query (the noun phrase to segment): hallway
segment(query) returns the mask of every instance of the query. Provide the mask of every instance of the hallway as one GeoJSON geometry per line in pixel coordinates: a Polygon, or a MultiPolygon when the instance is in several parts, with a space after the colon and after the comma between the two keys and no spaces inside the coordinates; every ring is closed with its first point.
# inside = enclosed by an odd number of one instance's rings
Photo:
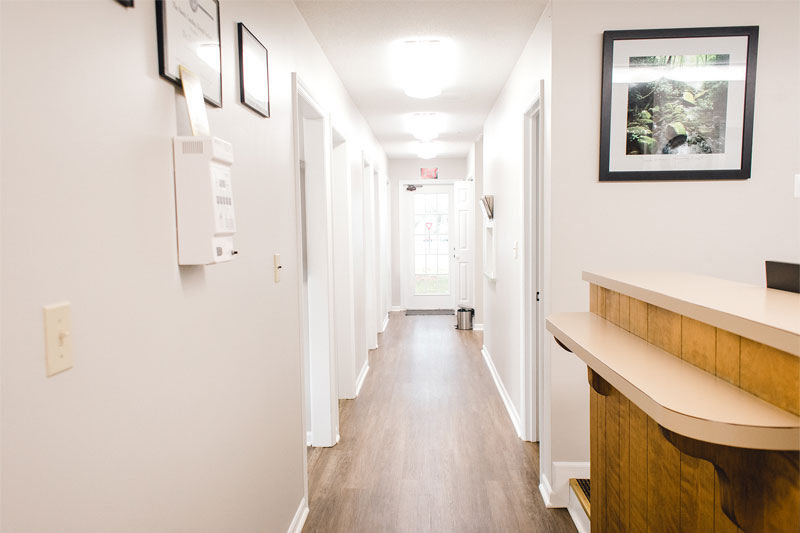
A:
{"type": "Polygon", "coordinates": [[[303,532],[350,533],[387,531],[440,532],[488,532],[575,531],[566,509],[546,509],[539,493],[539,446],[518,439],[480,352],[482,332],[454,330],[454,316],[407,316],[394,312],[377,350],[370,352],[370,373],[357,400],[341,402],[340,442],[334,448],[309,448],[309,478],[310,512],[303,532]]]}

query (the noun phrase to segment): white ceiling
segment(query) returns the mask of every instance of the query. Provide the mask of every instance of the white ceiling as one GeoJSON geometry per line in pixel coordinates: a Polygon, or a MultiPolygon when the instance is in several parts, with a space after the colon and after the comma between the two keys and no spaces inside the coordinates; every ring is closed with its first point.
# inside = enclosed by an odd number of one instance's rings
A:
{"type": "Polygon", "coordinates": [[[546,0],[504,1],[500,0],[446,1],[387,1],[379,0],[331,1],[325,0],[297,1],[296,5],[352,97],[390,158],[414,158],[415,139],[405,129],[405,115],[415,112],[436,112],[445,114],[446,126],[438,141],[440,157],[465,157],[472,143],[479,135],[488,112],[507,79],[546,4],[546,0]],[[455,74],[452,84],[445,88],[441,96],[425,100],[409,98],[395,83],[392,76],[391,49],[393,43],[410,38],[432,38],[447,39],[455,45],[455,74]]]}

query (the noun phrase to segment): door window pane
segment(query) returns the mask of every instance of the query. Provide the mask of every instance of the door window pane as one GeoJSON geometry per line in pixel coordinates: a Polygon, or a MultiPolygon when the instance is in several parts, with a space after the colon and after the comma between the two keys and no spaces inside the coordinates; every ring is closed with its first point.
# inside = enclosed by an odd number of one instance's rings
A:
{"type": "Polygon", "coordinates": [[[431,193],[417,192],[414,197],[414,256],[415,294],[420,295],[445,295],[450,293],[450,286],[449,267],[450,263],[449,224],[449,199],[447,193],[431,193]]]}

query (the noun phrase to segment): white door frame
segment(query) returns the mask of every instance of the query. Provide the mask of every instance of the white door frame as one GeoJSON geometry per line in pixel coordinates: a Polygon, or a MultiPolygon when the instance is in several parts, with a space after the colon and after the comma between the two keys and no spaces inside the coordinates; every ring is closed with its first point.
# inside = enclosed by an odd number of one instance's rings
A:
{"type": "Polygon", "coordinates": [[[363,170],[364,228],[365,245],[364,249],[365,259],[365,274],[364,278],[365,290],[365,305],[367,348],[371,350],[378,348],[378,332],[379,328],[378,311],[380,300],[377,290],[379,281],[378,265],[376,259],[377,252],[376,223],[377,206],[375,201],[377,185],[375,178],[376,168],[374,164],[365,161],[363,170]]]}
{"type": "Polygon", "coordinates": [[[364,227],[366,218],[365,207],[366,200],[365,179],[365,170],[368,166],[364,152],[360,150],[360,156],[351,169],[351,214],[352,224],[351,228],[352,250],[354,317],[354,325],[356,380],[355,396],[359,394],[359,389],[369,369],[369,353],[367,314],[367,293],[364,281],[366,277],[366,236],[364,227]],[[358,369],[359,361],[362,366],[358,369]]]}
{"type": "Polygon", "coordinates": [[[332,145],[331,156],[331,198],[333,225],[333,247],[335,306],[334,325],[336,346],[337,376],[337,398],[354,399],[356,395],[356,381],[358,373],[356,369],[355,310],[353,274],[354,262],[353,258],[351,173],[350,162],[350,144],[336,127],[332,125],[331,132],[332,145]]]}
{"type": "Polygon", "coordinates": [[[298,283],[300,322],[300,345],[310,356],[311,368],[306,368],[304,355],[301,361],[301,375],[303,391],[303,457],[308,437],[307,432],[305,383],[307,372],[310,380],[311,400],[311,445],[316,446],[332,446],[336,444],[338,432],[338,400],[337,396],[334,324],[334,304],[332,236],[330,155],[331,149],[331,137],[330,120],[326,111],[320,106],[296,73],[292,73],[293,125],[294,148],[298,283]],[[308,146],[308,126],[313,123],[321,142],[314,162],[309,160],[309,153],[305,154],[306,180],[314,180],[314,187],[305,189],[319,193],[310,200],[317,206],[307,211],[316,211],[315,216],[323,221],[324,226],[309,246],[308,263],[308,273],[303,260],[303,212],[301,203],[302,183],[300,164],[301,152],[301,142],[308,146]],[[311,296],[318,305],[308,305],[307,291],[311,296]],[[308,290],[304,287],[304,279],[309,279],[308,290]],[[306,277],[312,270],[316,276],[306,277]],[[304,136],[301,140],[301,122],[304,136]]]}
{"type": "Polygon", "coordinates": [[[475,308],[475,294],[474,271],[476,262],[475,229],[475,212],[476,208],[475,195],[475,184],[473,179],[472,181],[455,181],[453,194],[454,218],[456,233],[453,244],[455,283],[455,307],[466,306],[475,308]],[[459,205],[466,205],[466,221],[459,218],[461,213],[459,205]],[[460,273],[460,266],[466,263],[466,272],[460,273]],[[460,242],[462,233],[465,239],[463,248],[460,242]],[[459,201],[459,195],[464,192],[464,201],[459,201]],[[459,297],[465,293],[465,298],[459,297]]]}
{"type": "Polygon", "coordinates": [[[544,85],[541,81],[538,93],[523,116],[523,138],[524,166],[522,208],[524,214],[523,243],[522,293],[521,297],[522,319],[521,382],[523,398],[520,416],[522,423],[522,439],[535,442],[540,438],[539,424],[542,418],[544,322],[544,290],[544,203],[543,199],[544,165],[543,105],[544,85]]]}
{"type": "MultiPolygon", "coordinates": [[[[409,251],[411,249],[412,241],[411,235],[408,230],[409,225],[408,214],[410,207],[406,193],[406,189],[409,185],[434,187],[451,187],[451,197],[450,214],[452,215],[455,191],[453,185],[455,181],[415,180],[400,180],[398,184],[399,227],[401,272],[401,305],[403,309],[413,309],[409,300],[411,288],[410,283],[412,258],[409,251]]],[[[450,290],[453,303],[451,307],[455,309],[456,301],[454,286],[453,257],[451,252],[450,285],[450,290]]],[[[450,234],[452,238],[452,231],[453,223],[451,215],[447,221],[451,229],[450,234]]]]}

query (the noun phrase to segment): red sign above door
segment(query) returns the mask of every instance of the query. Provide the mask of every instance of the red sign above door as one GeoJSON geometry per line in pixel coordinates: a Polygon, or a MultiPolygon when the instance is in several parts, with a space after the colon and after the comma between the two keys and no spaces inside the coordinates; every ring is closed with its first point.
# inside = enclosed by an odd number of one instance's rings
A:
{"type": "Polygon", "coordinates": [[[420,177],[423,179],[438,179],[438,168],[420,168],[420,177]]]}

